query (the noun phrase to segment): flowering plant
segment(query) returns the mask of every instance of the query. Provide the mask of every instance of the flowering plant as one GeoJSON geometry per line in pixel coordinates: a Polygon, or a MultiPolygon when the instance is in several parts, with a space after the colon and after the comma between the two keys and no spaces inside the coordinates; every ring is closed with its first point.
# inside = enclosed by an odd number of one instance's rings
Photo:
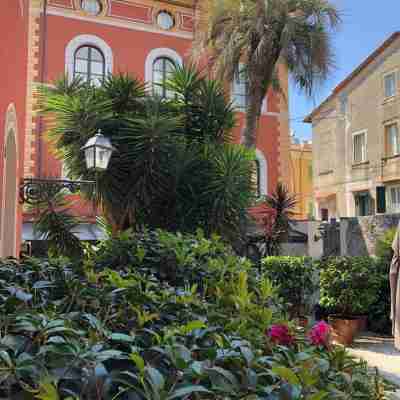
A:
{"type": "Polygon", "coordinates": [[[328,325],[325,321],[321,321],[314,325],[313,327],[309,333],[308,336],[312,344],[316,346],[322,346],[326,348],[330,348],[331,328],[329,324],[328,325]]]}
{"type": "Polygon", "coordinates": [[[285,346],[289,346],[293,344],[295,340],[294,336],[290,333],[288,326],[283,324],[275,324],[277,325],[272,325],[270,329],[266,332],[267,335],[274,344],[284,345],[285,346]]]}

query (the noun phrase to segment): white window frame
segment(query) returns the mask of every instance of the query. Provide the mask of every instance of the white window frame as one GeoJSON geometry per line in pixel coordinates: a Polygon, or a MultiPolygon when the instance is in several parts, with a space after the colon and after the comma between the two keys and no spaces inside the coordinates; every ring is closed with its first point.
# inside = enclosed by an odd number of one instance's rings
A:
{"type": "Polygon", "coordinates": [[[352,135],[352,160],[353,164],[359,164],[364,163],[368,161],[368,137],[367,130],[361,130],[363,131],[354,132],[352,135]],[[365,156],[363,160],[356,160],[355,157],[355,138],[356,136],[360,136],[363,135],[365,136],[365,156]]]}
{"type": "Polygon", "coordinates": [[[386,72],[383,76],[383,86],[384,98],[385,100],[393,98],[397,96],[399,88],[399,81],[398,74],[398,70],[393,70],[386,72]],[[395,90],[394,94],[387,96],[386,91],[386,78],[391,75],[395,76],[394,77],[395,85],[395,90]]]}
{"type": "MultiPolygon", "coordinates": [[[[245,113],[246,109],[241,108],[235,105],[235,93],[237,92],[236,87],[237,87],[236,76],[236,72],[235,75],[233,82],[232,80],[231,89],[231,101],[235,107],[235,111],[245,113]]],[[[261,113],[265,115],[268,114],[268,96],[269,95],[265,94],[262,104],[261,113]]],[[[244,64],[239,64],[239,69],[241,70],[244,66],[244,64]]]]}
{"type": "Polygon", "coordinates": [[[386,192],[387,208],[387,212],[392,213],[396,213],[400,212],[400,183],[398,184],[390,185],[386,186],[386,192]],[[397,207],[396,205],[395,207],[392,201],[392,190],[394,189],[398,191],[397,195],[398,199],[397,207]]]}
{"type": "Polygon", "coordinates": [[[260,191],[260,195],[265,197],[268,193],[268,164],[267,159],[262,151],[258,149],[256,149],[256,159],[259,163],[259,173],[260,191]]]}
{"type": "Polygon", "coordinates": [[[84,34],[77,36],[70,41],[66,47],[65,52],[65,71],[69,81],[72,81],[74,76],[75,54],[78,49],[84,46],[89,46],[98,48],[103,54],[105,65],[104,72],[105,70],[105,77],[113,72],[113,53],[111,48],[104,40],[97,36],[84,34]]]}
{"type": "Polygon", "coordinates": [[[148,54],[145,61],[145,82],[149,84],[149,88],[148,89],[152,91],[153,77],[153,65],[155,61],[159,58],[164,58],[162,57],[168,58],[175,63],[176,66],[182,66],[183,62],[182,57],[174,50],[170,48],[153,48],[148,54]]]}
{"type": "Polygon", "coordinates": [[[391,120],[393,121],[389,121],[384,124],[384,142],[386,146],[384,153],[386,157],[392,157],[400,155],[400,125],[398,120],[391,120]],[[393,125],[397,125],[398,149],[399,151],[396,153],[390,154],[388,144],[389,144],[388,139],[388,128],[393,125]]]}

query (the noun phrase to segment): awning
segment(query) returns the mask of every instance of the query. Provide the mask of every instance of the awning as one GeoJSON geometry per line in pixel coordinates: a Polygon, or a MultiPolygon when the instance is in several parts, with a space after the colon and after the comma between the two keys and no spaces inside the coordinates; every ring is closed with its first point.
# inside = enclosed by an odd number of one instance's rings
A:
{"type": "MultiPolygon", "coordinates": [[[[80,240],[87,241],[92,241],[105,240],[106,236],[104,233],[97,225],[88,223],[82,223],[75,228],[73,232],[80,240]]],[[[29,241],[44,240],[43,236],[34,233],[33,224],[34,223],[29,222],[23,223],[22,234],[22,241],[29,241]]]]}

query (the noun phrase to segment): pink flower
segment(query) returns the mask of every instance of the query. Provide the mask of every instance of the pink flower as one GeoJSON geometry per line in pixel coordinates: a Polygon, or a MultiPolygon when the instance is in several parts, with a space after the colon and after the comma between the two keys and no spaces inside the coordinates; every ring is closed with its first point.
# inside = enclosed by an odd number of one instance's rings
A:
{"type": "Polygon", "coordinates": [[[273,343],[286,346],[289,346],[294,343],[294,339],[293,335],[291,335],[287,326],[283,324],[275,324],[277,325],[272,325],[271,327],[266,333],[273,343]]]}
{"type": "Polygon", "coordinates": [[[308,336],[311,342],[316,346],[323,346],[327,348],[330,346],[330,341],[331,329],[330,325],[323,321],[319,321],[316,325],[315,324],[309,333],[308,336]]]}

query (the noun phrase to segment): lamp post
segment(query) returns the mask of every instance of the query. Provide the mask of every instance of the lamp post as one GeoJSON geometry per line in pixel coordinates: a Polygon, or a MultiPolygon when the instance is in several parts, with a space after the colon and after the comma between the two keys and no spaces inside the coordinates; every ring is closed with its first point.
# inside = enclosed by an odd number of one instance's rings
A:
{"type": "Polygon", "coordinates": [[[102,134],[100,129],[97,134],[88,140],[86,144],[81,149],[84,153],[87,170],[94,170],[96,174],[96,181],[80,180],[76,181],[65,179],[48,179],[26,178],[20,183],[20,202],[34,205],[53,197],[66,188],[72,193],[78,192],[83,186],[95,184],[97,193],[97,174],[101,171],[105,171],[108,167],[112,154],[115,150],[108,138],[102,134]]]}

